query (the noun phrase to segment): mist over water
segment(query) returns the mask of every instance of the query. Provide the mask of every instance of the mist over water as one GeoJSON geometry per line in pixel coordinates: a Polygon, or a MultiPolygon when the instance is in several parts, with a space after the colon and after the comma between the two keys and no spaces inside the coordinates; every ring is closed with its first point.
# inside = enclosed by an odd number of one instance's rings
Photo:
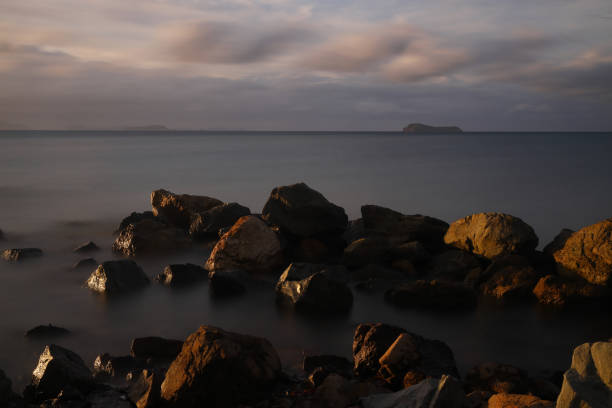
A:
{"type": "MultiPolygon", "coordinates": [[[[0,248],[39,247],[46,253],[42,258],[18,264],[0,263],[0,296],[3,312],[0,322],[0,365],[14,381],[18,391],[27,382],[45,342],[26,341],[22,334],[34,325],[51,323],[70,329],[75,333],[55,341],[77,352],[90,364],[97,353],[128,354],[131,338],[152,335],[182,339],[203,323],[270,338],[289,367],[305,352],[334,353],[350,357],[353,330],[360,321],[380,321],[395,324],[425,336],[445,341],[453,350],[462,372],[477,362],[493,360],[514,364],[530,370],[563,369],[569,365],[572,347],[581,343],[612,337],[612,327],[607,311],[549,311],[530,304],[502,308],[485,305],[465,314],[398,310],[384,303],[382,294],[366,295],[355,291],[355,307],[347,318],[309,319],[279,310],[275,305],[272,285],[238,298],[221,301],[210,298],[207,282],[184,290],[172,290],[153,283],[142,291],[109,298],[93,294],[82,286],[91,271],[73,271],[69,266],[83,257],[72,252],[73,247],[91,239],[102,248],[91,255],[100,262],[115,258],[110,249],[118,222],[132,211],[150,210],[149,195],[153,189],[165,188],[177,193],[202,194],[245,205],[259,213],[273,187],[303,181],[346,210],[351,219],[358,217],[361,204],[379,204],[407,214],[421,213],[450,221],[479,211],[499,211],[518,216],[534,227],[543,246],[562,228],[576,229],[612,216],[612,134],[518,134],[406,135],[390,133],[139,132],[0,132],[0,227],[7,237],[0,248]]],[[[150,278],[157,274],[169,263],[204,263],[210,250],[204,246],[169,257],[136,259],[150,278]]]]}

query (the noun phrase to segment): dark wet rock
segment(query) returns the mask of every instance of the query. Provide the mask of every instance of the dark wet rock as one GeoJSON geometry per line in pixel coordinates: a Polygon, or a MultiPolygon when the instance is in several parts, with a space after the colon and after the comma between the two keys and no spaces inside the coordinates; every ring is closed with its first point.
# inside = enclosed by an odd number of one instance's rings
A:
{"type": "Polygon", "coordinates": [[[503,256],[514,254],[530,253],[538,246],[538,239],[532,227],[520,219],[511,215],[491,212],[471,215],[453,222],[444,236],[444,243],[489,259],[493,259],[503,256]]]}
{"type": "Polygon", "coordinates": [[[561,249],[565,244],[567,240],[575,231],[568,229],[562,229],[558,235],[554,237],[553,241],[546,245],[543,250],[544,253],[552,256],[555,252],[561,249]]]}
{"type": "Polygon", "coordinates": [[[314,355],[312,356],[305,356],[303,360],[302,367],[305,373],[311,374],[315,373],[314,381],[310,380],[317,385],[322,383],[327,375],[334,373],[342,376],[346,378],[352,378],[353,374],[353,365],[351,361],[343,357],[332,355],[314,355]]]}
{"type": "Polygon", "coordinates": [[[141,221],[146,220],[154,220],[160,222],[165,223],[164,217],[156,217],[152,211],[146,211],[141,213],[136,212],[132,212],[129,216],[125,218],[121,221],[119,226],[115,232],[116,235],[128,226],[128,225],[132,224],[136,224],[141,221]]]}
{"type": "Polygon", "coordinates": [[[427,339],[416,334],[410,333],[401,328],[380,323],[359,324],[355,331],[353,343],[354,369],[356,375],[362,377],[369,377],[375,375],[381,368],[380,360],[384,356],[382,369],[385,371],[387,380],[392,376],[397,377],[398,382],[402,380],[405,373],[410,370],[418,370],[427,376],[438,377],[444,374],[448,374],[458,377],[458,373],[453,354],[449,347],[441,341],[427,339]]]}
{"type": "Polygon", "coordinates": [[[25,337],[32,339],[44,339],[52,337],[64,336],[65,335],[70,334],[70,331],[64,328],[55,326],[49,324],[47,325],[40,325],[33,328],[29,330],[25,333],[25,337]]]}
{"type": "Polygon", "coordinates": [[[533,289],[533,293],[541,304],[557,306],[563,306],[567,304],[572,304],[593,302],[604,301],[611,298],[612,294],[610,289],[604,286],[591,284],[581,279],[571,279],[555,275],[548,275],[541,278],[533,289]]]}
{"type": "Polygon", "coordinates": [[[12,249],[7,249],[2,252],[2,257],[5,261],[12,262],[22,261],[28,259],[41,257],[43,255],[43,251],[38,248],[16,248],[12,249]]]}
{"type": "Polygon", "coordinates": [[[82,244],[76,247],[73,251],[73,252],[78,253],[82,253],[94,251],[99,250],[99,248],[94,242],[90,241],[87,242],[82,244]]]}
{"type": "Polygon", "coordinates": [[[179,228],[173,227],[152,219],[147,219],[133,224],[129,224],[125,229],[121,230],[112,247],[113,251],[128,256],[133,256],[145,254],[155,254],[174,251],[189,247],[191,243],[184,231],[179,228]]]}
{"type": "Polygon", "coordinates": [[[466,398],[467,402],[466,408],[488,408],[488,400],[493,395],[489,392],[483,391],[473,391],[466,394],[466,398]]]}
{"type": "Polygon", "coordinates": [[[585,227],[574,233],[568,238],[562,248],[554,252],[553,256],[556,262],[559,274],[570,277],[580,277],[593,284],[612,286],[612,218],[585,227]]]}
{"type": "Polygon", "coordinates": [[[208,276],[210,280],[210,288],[214,296],[219,297],[223,297],[236,296],[245,293],[247,289],[246,282],[250,280],[250,276],[247,272],[240,270],[224,270],[220,271],[211,271],[208,276]]]}
{"type": "Polygon", "coordinates": [[[11,380],[7,377],[3,370],[0,369],[0,407],[16,407],[21,406],[18,395],[13,392],[11,380]]]}
{"type": "Polygon", "coordinates": [[[181,351],[168,370],[161,386],[161,398],[168,404],[187,408],[205,406],[230,407],[253,400],[275,383],[281,371],[280,360],[274,348],[266,339],[234,333],[210,326],[202,326],[188,337],[181,351]]]}
{"type": "Polygon", "coordinates": [[[73,263],[72,269],[92,269],[97,267],[98,263],[94,258],[85,258],[78,261],[74,264],[73,263]]]}
{"type": "Polygon", "coordinates": [[[370,264],[386,264],[390,259],[391,244],[386,238],[376,237],[368,237],[366,238],[362,238],[352,242],[350,245],[345,248],[343,256],[343,264],[350,268],[358,268],[370,264]]]}
{"type": "Polygon", "coordinates": [[[420,242],[416,241],[410,241],[393,246],[390,251],[392,256],[397,259],[405,259],[411,262],[416,265],[422,264],[427,262],[433,257],[430,253],[420,242]]]}
{"type": "Polygon", "coordinates": [[[387,390],[370,382],[349,380],[340,375],[332,373],[326,376],[323,382],[315,391],[313,400],[311,402],[310,406],[315,407],[327,408],[346,407],[356,406],[361,398],[376,393],[388,392],[387,390]]]}
{"type": "Polygon", "coordinates": [[[155,279],[162,284],[173,287],[176,287],[190,285],[206,279],[208,275],[207,271],[202,267],[198,265],[188,263],[186,264],[174,264],[166,266],[161,274],[157,275],[155,279]]]}
{"type": "Polygon", "coordinates": [[[308,264],[294,264],[289,266],[280,277],[276,287],[277,298],[279,302],[293,306],[297,311],[321,313],[340,313],[347,312],[352,307],[353,297],[351,290],[345,283],[335,278],[332,271],[322,270],[323,266],[308,264]]]}
{"type": "Polygon", "coordinates": [[[408,278],[413,278],[418,276],[419,274],[418,270],[416,269],[411,261],[406,259],[399,259],[391,262],[391,268],[402,273],[402,275],[408,278]]]}
{"type": "Polygon", "coordinates": [[[342,235],[348,226],[348,218],[342,208],[329,202],[322,194],[310,188],[304,182],[292,185],[274,188],[263,209],[262,214],[263,219],[270,224],[277,226],[284,232],[290,235],[304,238],[317,236],[336,235],[342,235]]]}
{"type": "Polygon", "coordinates": [[[155,359],[174,359],[180,352],[183,345],[183,341],[152,336],[148,337],[134,338],[131,343],[131,355],[137,358],[144,359],[154,358],[155,359]]]}
{"type": "Polygon", "coordinates": [[[359,219],[349,221],[346,231],[343,233],[342,237],[347,244],[349,244],[356,240],[363,238],[366,236],[363,219],[359,218],[359,219]]]}
{"type": "Polygon", "coordinates": [[[46,346],[42,354],[40,355],[38,363],[32,374],[32,380],[25,393],[29,400],[40,401],[50,398],[56,397],[63,388],[69,385],[81,391],[87,391],[91,388],[92,380],[92,376],[90,371],[85,365],[80,356],[73,352],[60,346],[51,344],[46,346]]]}
{"type": "Polygon", "coordinates": [[[425,379],[426,378],[425,374],[418,370],[408,370],[405,374],[402,383],[403,381],[403,388],[408,388],[419,383],[425,379]]]}
{"type": "Polygon", "coordinates": [[[429,281],[423,280],[417,280],[419,281],[403,283],[389,290],[385,294],[385,298],[388,302],[400,307],[410,307],[454,310],[463,309],[470,309],[476,307],[477,303],[477,295],[475,290],[459,283],[436,280],[429,281]]]}
{"type": "Polygon", "coordinates": [[[219,241],[213,249],[211,254],[206,263],[206,267],[209,271],[218,270],[244,270],[248,272],[272,272],[281,267],[283,260],[281,245],[277,235],[259,218],[255,216],[246,216],[239,219],[234,225],[219,241]]]}
{"type": "Polygon", "coordinates": [[[229,203],[214,207],[204,212],[194,214],[190,222],[189,229],[189,234],[192,239],[206,239],[217,238],[219,230],[233,226],[237,220],[244,216],[252,214],[249,209],[237,203],[229,203]]]}
{"type": "Polygon", "coordinates": [[[5,238],[4,232],[0,229],[0,240],[4,240],[5,238]]]}
{"type": "Polygon", "coordinates": [[[500,393],[492,396],[488,401],[488,408],[554,408],[555,406],[554,402],[542,400],[534,395],[500,393]]]}
{"type": "Polygon", "coordinates": [[[556,408],[591,407],[609,407],[612,400],[612,342],[598,342],[593,344],[585,343],[575,348],[573,353],[571,367],[565,372],[562,386],[557,401],[556,408]]]}
{"type": "Polygon", "coordinates": [[[548,379],[540,377],[530,378],[529,383],[528,389],[530,394],[534,395],[544,400],[555,401],[560,393],[560,387],[558,386],[548,379]]]}
{"type": "Polygon", "coordinates": [[[501,258],[495,261],[484,271],[484,275],[488,278],[481,288],[483,294],[492,297],[502,300],[516,298],[524,298],[533,296],[532,292],[541,275],[529,264],[529,260],[520,256],[514,255],[501,258]]]}
{"type": "Polygon", "coordinates": [[[463,408],[467,402],[460,382],[452,376],[444,375],[439,379],[433,378],[428,378],[417,384],[397,392],[388,394],[375,394],[361,399],[361,407],[366,408],[463,408]]]}
{"type": "Polygon", "coordinates": [[[443,238],[448,227],[447,223],[436,218],[420,215],[405,215],[390,209],[384,207],[373,205],[365,205],[361,207],[362,218],[366,236],[373,236],[386,237],[394,244],[399,244],[414,241],[420,241],[427,249],[436,251],[443,247],[443,238]]]}
{"type": "Polygon", "coordinates": [[[110,293],[121,292],[138,289],[149,284],[149,280],[142,270],[134,261],[128,260],[119,260],[115,261],[108,261],[101,264],[91,275],[86,283],[87,287],[94,291],[104,293],[110,293]]]}
{"type": "Polygon", "coordinates": [[[87,395],[87,408],[132,408],[133,406],[128,399],[126,394],[121,391],[111,387],[100,387],[87,395]]]}
{"type": "Polygon", "coordinates": [[[158,371],[144,369],[132,383],[128,386],[127,393],[130,401],[138,408],[151,408],[159,405],[160,399],[160,391],[162,382],[164,378],[164,374],[158,371]]]}
{"type": "Polygon", "coordinates": [[[143,368],[143,364],[135,359],[133,356],[112,356],[107,353],[99,354],[94,361],[93,368],[93,375],[96,380],[104,380],[112,378],[119,380],[124,380],[127,374],[133,372],[137,372],[143,368]]]}
{"type": "Polygon", "coordinates": [[[217,206],[223,205],[223,202],[217,199],[209,197],[183,194],[181,195],[172,193],[166,190],[161,189],[151,192],[151,199],[152,211],[155,216],[162,216],[172,224],[181,228],[188,228],[192,217],[196,214],[205,212],[217,206]]]}
{"type": "Polygon", "coordinates": [[[441,279],[455,281],[464,281],[466,277],[471,273],[477,273],[481,268],[481,263],[475,256],[468,252],[456,249],[452,249],[441,253],[434,256],[430,263],[427,265],[427,269],[431,277],[438,279],[441,279]]]}
{"type": "Polygon", "coordinates": [[[306,238],[300,240],[288,250],[289,258],[294,262],[298,262],[319,263],[328,259],[332,254],[332,249],[326,244],[319,240],[312,238],[306,238]]]}
{"type": "Polygon", "coordinates": [[[504,393],[523,394],[528,392],[528,377],[525,371],[511,365],[494,362],[486,362],[473,367],[468,371],[465,377],[466,387],[471,391],[475,390],[486,391],[492,393],[504,393]]]}

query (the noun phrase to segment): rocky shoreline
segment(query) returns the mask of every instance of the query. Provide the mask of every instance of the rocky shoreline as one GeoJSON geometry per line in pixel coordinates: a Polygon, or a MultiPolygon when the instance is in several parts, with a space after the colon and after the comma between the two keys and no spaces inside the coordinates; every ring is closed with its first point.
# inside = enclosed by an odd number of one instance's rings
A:
{"type": "MultiPolygon", "coordinates": [[[[451,223],[423,215],[406,215],[377,205],[363,205],[360,219],[349,221],[344,210],[304,183],[274,188],[260,215],[245,207],[213,198],[155,190],[151,195],[152,212],[133,213],[120,223],[112,250],[126,259],[98,263],[92,258],[84,258],[74,268],[94,269],[84,286],[104,296],[135,291],[151,283],[137,262],[139,258],[180,251],[195,246],[211,248],[210,256],[199,264],[170,264],[155,279],[168,287],[188,286],[208,278],[213,296],[238,296],[258,285],[274,285],[278,307],[317,318],[347,314],[353,306],[353,290],[371,293],[398,308],[457,310],[473,309],[481,302],[495,301],[507,308],[518,302],[536,302],[550,308],[568,308],[578,304],[609,309],[612,299],[612,218],[575,231],[564,230],[542,251],[537,250],[539,240],[533,229],[519,218],[507,214],[485,213],[471,215],[451,223]]],[[[460,378],[451,349],[441,341],[428,339],[400,328],[379,323],[361,323],[354,332],[353,362],[334,355],[305,356],[301,374],[283,372],[278,354],[267,340],[203,325],[184,341],[155,338],[134,339],[129,356],[99,355],[89,368],[76,353],[51,343],[42,352],[31,382],[21,396],[12,392],[9,379],[0,371],[0,406],[88,407],[107,406],[169,407],[214,406],[301,407],[543,407],[608,406],[612,403],[612,342],[585,344],[575,349],[572,364],[563,377],[531,378],[519,368],[497,362],[481,363],[460,378]]],[[[7,248],[1,255],[6,262],[28,262],[28,258],[45,256],[39,248],[7,248]]],[[[50,325],[37,327],[30,335],[53,339],[57,334],[70,335],[68,330],[50,325]]],[[[99,249],[95,243],[88,242],[74,249],[76,253],[89,255],[99,249]]]]}

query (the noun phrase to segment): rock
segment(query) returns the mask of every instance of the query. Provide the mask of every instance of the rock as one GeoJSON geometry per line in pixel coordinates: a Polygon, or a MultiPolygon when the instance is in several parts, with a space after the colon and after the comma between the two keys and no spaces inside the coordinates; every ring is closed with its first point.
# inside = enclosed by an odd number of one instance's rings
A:
{"type": "Polygon", "coordinates": [[[199,240],[206,239],[217,238],[219,230],[225,228],[233,226],[237,220],[243,216],[252,214],[249,209],[236,203],[229,203],[220,205],[212,208],[204,212],[194,214],[190,221],[189,230],[190,238],[199,240]]]}
{"type": "Polygon", "coordinates": [[[257,394],[263,392],[276,381],[281,369],[280,359],[271,344],[266,339],[229,332],[210,326],[202,326],[188,337],[181,351],[168,370],[161,386],[161,398],[167,403],[185,408],[205,406],[230,407],[256,399],[257,394]]]}
{"type": "Polygon", "coordinates": [[[330,248],[324,243],[319,240],[312,238],[306,238],[301,240],[289,249],[290,259],[295,262],[318,263],[327,260],[331,254],[330,248]]]}
{"type": "Polygon", "coordinates": [[[415,370],[408,370],[405,374],[403,380],[403,386],[404,388],[408,388],[419,383],[425,379],[427,377],[421,371],[415,370]]]}
{"type": "Polygon", "coordinates": [[[179,340],[160,338],[162,337],[149,336],[151,337],[134,338],[131,343],[131,355],[137,358],[146,359],[152,358],[157,359],[174,359],[180,352],[183,346],[183,341],[179,340]]]}
{"type": "Polygon", "coordinates": [[[492,396],[488,401],[488,407],[491,408],[554,408],[555,404],[550,401],[546,401],[532,395],[510,394],[500,393],[492,396]]]}
{"type": "Polygon", "coordinates": [[[418,384],[394,393],[388,394],[375,394],[361,399],[361,407],[366,408],[463,408],[467,402],[459,381],[452,377],[444,374],[439,380],[434,378],[427,378],[418,384]]]}
{"type": "Polygon", "coordinates": [[[87,405],[83,408],[132,408],[133,406],[128,400],[126,395],[118,390],[110,387],[106,387],[95,391],[87,395],[87,405]]]}
{"type": "Polygon", "coordinates": [[[70,334],[70,331],[64,328],[55,326],[49,324],[47,325],[40,325],[33,328],[29,330],[25,333],[25,337],[32,339],[42,339],[52,337],[56,337],[65,335],[70,334]]]}
{"type": "Polygon", "coordinates": [[[350,272],[351,279],[356,282],[371,281],[383,281],[389,283],[394,283],[404,281],[406,280],[407,276],[404,272],[394,269],[387,268],[383,266],[374,264],[370,264],[350,272]]]}
{"type": "Polygon", "coordinates": [[[7,407],[18,406],[16,405],[11,405],[12,401],[16,404],[18,400],[18,396],[12,391],[12,384],[10,379],[6,375],[3,370],[0,369],[0,407],[7,407]]]}
{"type": "Polygon", "coordinates": [[[441,341],[427,339],[414,333],[410,333],[401,328],[379,323],[359,324],[355,331],[353,344],[354,370],[356,375],[362,377],[368,377],[376,374],[381,367],[379,361],[383,356],[396,341],[401,334],[405,334],[400,344],[411,343],[412,354],[401,358],[402,364],[387,364],[387,372],[398,377],[401,382],[404,373],[409,370],[418,370],[427,376],[438,377],[444,374],[448,374],[458,377],[458,373],[453,354],[449,347],[441,341]]]}
{"type": "Polygon", "coordinates": [[[460,283],[456,283],[437,280],[428,281],[424,280],[420,280],[413,282],[403,283],[389,290],[385,294],[385,299],[389,302],[400,307],[418,307],[455,310],[460,309],[470,309],[476,307],[477,303],[477,295],[474,290],[460,283]]]}
{"type": "Polygon", "coordinates": [[[543,250],[544,253],[551,256],[557,251],[561,249],[565,244],[567,240],[575,231],[568,229],[562,229],[558,235],[553,239],[553,241],[546,245],[543,250]]]}
{"type": "Polygon", "coordinates": [[[325,374],[324,378],[331,373],[334,373],[342,376],[346,378],[352,378],[353,364],[346,358],[333,355],[316,355],[312,356],[304,356],[302,367],[305,373],[311,373],[320,368],[325,374]]]}
{"type": "Polygon", "coordinates": [[[167,286],[176,287],[190,285],[206,279],[208,275],[207,271],[202,267],[198,265],[188,263],[186,264],[174,264],[166,266],[161,274],[157,275],[155,279],[159,282],[167,286]]]}
{"type": "Polygon", "coordinates": [[[356,240],[366,237],[363,219],[359,218],[359,219],[349,221],[347,228],[343,234],[342,237],[346,243],[350,244],[356,240]]]}
{"type": "Polygon", "coordinates": [[[475,390],[484,391],[492,393],[500,393],[523,394],[528,392],[528,378],[526,372],[516,367],[510,365],[493,362],[488,362],[477,365],[471,368],[465,376],[465,383],[469,390],[475,390]]]}
{"type": "Polygon", "coordinates": [[[82,244],[76,247],[73,251],[73,252],[78,253],[90,252],[92,251],[99,250],[99,248],[94,242],[90,241],[87,242],[82,244]]]}
{"type": "Polygon", "coordinates": [[[471,215],[453,222],[444,236],[444,243],[489,259],[494,259],[502,256],[519,253],[528,253],[534,250],[538,244],[538,238],[532,228],[520,219],[510,215],[490,212],[471,215]]]}
{"type": "Polygon", "coordinates": [[[122,220],[119,226],[114,233],[117,234],[131,224],[135,224],[143,220],[154,220],[160,222],[165,223],[164,217],[156,217],[152,211],[146,211],[141,213],[133,212],[127,217],[122,220]]]}
{"type": "Polygon", "coordinates": [[[342,376],[333,373],[328,375],[320,386],[316,390],[314,396],[314,407],[333,408],[344,408],[352,406],[358,402],[360,398],[365,397],[373,393],[386,392],[373,384],[365,382],[358,382],[350,381],[342,376]]]}
{"type": "Polygon", "coordinates": [[[411,241],[409,242],[402,243],[391,248],[391,253],[394,258],[404,259],[408,260],[414,264],[422,264],[428,262],[432,257],[428,250],[418,241],[411,241]]]}
{"type": "Polygon", "coordinates": [[[15,262],[33,258],[41,257],[43,254],[42,250],[38,248],[15,248],[13,249],[8,249],[4,250],[2,254],[2,258],[6,261],[11,262],[15,262]]]}
{"type": "Polygon", "coordinates": [[[386,238],[370,237],[359,239],[353,242],[347,247],[345,248],[343,256],[343,264],[350,268],[358,268],[370,264],[384,264],[388,262],[390,258],[390,254],[391,246],[389,242],[386,238]]]}
{"type": "Polygon", "coordinates": [[[81,391],[88,391],[91,387],[92,381],[92,377],[91,373],[84,363],[80,356],[73,352],[57,345],[52,344],[46,346],[42,354],[40,355],[38,363],[32,374],[32,380],[30,385],[24,394],[32,400],[40,401],[49,398],[55,398],[64,387],[69,385],[81,391]]]}
{"type": "Polygon", "coordinates": [[[237,296],[246,292],[245,282],[249,279],[249,275],[247,272],[240,270],[224,270],[220,271],[212,271],[208,274],[210,281],[210,288],[214,296],[221,297],[237,296]]]}
{"type": "Polygon", "coordinates": [[[125,379],[126,375],[131,372],[136,372],[143,368],[141,363],[136,360],[133,356],[112,356],[107,353],[99,354],[94,361],[93,368],[93,372],[94,378],[104,380],[110,378],[121,380],[125,379]]]}
{"type": "Polygon", "coordinates": [[[565,373],[561,390],[556,403],[556,408],[567,408],[582,407],[589,408],[610,407],[612,403],[612,342],[598,342],[593,344],[585,343],[574,349],[571,366],[565,373]]]}
{"type": "Polygon", "coordinates": [[[5,238],[4,232],[0,229],[0,240],[4,240],[5,238]]]}
{"type": "Polygon", "coordinates": [[[277,226],[284,232],[292,236],[305,238],[309,237],[333,235],[342,235],[348,225],[348,218],[342,208],[331,203],[320,193],[310,188],[304,182],[292,185],[274,188],[263,209],[262,214],[263,219],[270,224],[277,226]]]}
{"type": "Polygon", "coordinates": [[[179,250],[189,247],[191,243],[184,231],[178,228],[170,226],[155,220],[147,219],[133,224],[129,224],[125,229],[121,230],[112,247],[113,251],[128,256],[134,256],[144,254],[154,254],[179,250]]]}
{"type": "Polygon", "coordinates": [[[345,283],[333,278],[333,274],[327,271],[321,271],[308,275],[306,274],[318,268],[314,265],[302,264],[291,264],[281,276],[276,286],[277,299],[282,303],[286,303],[292,306],[298,311],[303,312],[326,313],[343,313],[348,311],[352,307],[353,297],[351,290],[345,283]]]}
{"type": "Polygon", "coordinates": [[[408,277],[417,277],[418,273],[411,261],[406,259],[400,259],[392,262],[391,264],[391,268],[398,271],[402,273],[403,276],[408,277]]]}
{"type": "Polygon", "coordinates": [[[142,270],[134,261],[128,260],[120,260],[116,261],[108,261],[101,264],[91,275],[85,284],[93,291],[104,293],[111,293],[120,292],[138,289],[149,284],[149,280],[142,270]]]}
{"type": "Polygon", "coordinates": [[[368,236],[373,236],[386,237],[394,244],[400,244],[412,241],[419,241],[429,250],[436,251],[443,247],[443,238],[449,225],[445,222],[435,218],[421,215],[405,215],[387,208],[374,205],[363,205],[361,210],[365,233],[368,236]]]}
{"type": "Polygon", "coordinates": [[[482,391],[471,391],[466,396],[467,403],[466,408],[488,408],[488,401],[492,394],[490,392],[482,391]]]}
{"type": "Polygon", "coordinates": [[[195,214],[205,212],[217,206],[223,205],[223,202],[214,198],[204,196],[188,195],[186,194],[178,195],[162,189],[152,191],[151,196],[152,213],[156,216],[161,216],[168,220],[171,224],[185,229],[189,227],[190,221],[195,214]]]}
{"type": "Polygon", "coordinates": [[[478,259],[470,253],[465,251],[453,249],[435,255],[427,267],[427,269],[433,278],[455,281],[464,281],[465,279],[472,271],[481,269],[481,265],[478,259]]]}
{"type": "Polygon", "coordinates": [[[544,400],[555,401],[560,393],[560,387],[555,384],[550,380],[542,377],[535,378],[529,378],[529,394],[534,395],[544,400]]]}
{"type": "Polygon", "coordinates": [[[251,273],[276,271],[282,264],[283,259],[280,242],[276,234],[260,219],[254,216],[246,216],[239,219],[234,225],[218,242],[213,249],[211,254],[206,263],[206,267],[209,271],[218,270],[230,270],[241,269],[251,273]]]}
{"type": "Polygon", "coordinates": [[[98,263],[94,258],[86,258],[78,261],[72,266],[72,269],[91,269],[97,267],[98,263]]]}
{"type": "Polygon", "coordinates": [[[578,276],[593,284],[612,286],[612,218],[585,227],[574,233],[568,238],[562,248],[554,252],[553,256],[556,262],[559,274],[570,277],[578,276]]]}
{"type": "Polygon", "coordinates": [[[160,390],[163,379],[162,373],[145,369],[144,369],[136,379],[128,387],[127,392],[129,399],[135,404],[137,408],[149,408],[157,406],[160,400],[160,390]]]}
{"type": "Polygon", "coordinates": [[[520,256],[509,256],[504,258],[500,258],[493,262],[484,272],[484,276],[490,276],[482,286],[482,293],[488,296],[494,297],[501,300],[506,299],[531,297],[533,289],[541,275],[530,265],[528,260],[520,256]]]}
{"type": "Polygon", "coordinates": [[[610,290],[603,286],[591,284],[581,279],[576,279],[572,280],[561,276],[553,275],[548,275],[541,278],[533,289],[533,293],[541,304],[557,306],[563,306],[567,304],[572,304],[601,301],[604,301],[610,298],[610,290]]]}

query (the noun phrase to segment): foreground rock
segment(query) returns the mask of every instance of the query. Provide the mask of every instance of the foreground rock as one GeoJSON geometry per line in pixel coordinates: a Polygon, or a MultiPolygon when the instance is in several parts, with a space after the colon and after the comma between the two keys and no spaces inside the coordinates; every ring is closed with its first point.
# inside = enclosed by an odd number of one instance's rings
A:
{"type": "Polygon", "coordinates": [[[282,303],[290,304],[298,311],[320,313],[345,313],[353,306],[353,296],[351,290],[345,283],[335,278],[333,270],[325,270],[325,266],[309,264],[294,264],[289,266],[281,276],[276,286],[277,299],[282,303]]]}
{"type": "Polygon", "coordinates": [[[33,328],[29,330],[25,333],[25,337],[32,339],[43,339],[45,338],[62,336],[70,334],[70,331],[64,328],[55,326],[50,324],[46,325],[40,325],[33,328]]]}
{"type": "Polygon", "coordinates": [[[471,215],[456,221],[451,224],[444,238],[444,243],[489,259],[492,259],[511,254],[532,252],[538,246],[538,239],[532,227],[516,217],[506,214],[489,212],[471,215]]]}
{"type": "Polygon", "coordinates": [[[207,271],[202,267],[198,265],[188,263],[186,264],[175,264],[169,265],[164,268],[164,271],[155,278],[157,281],[167,286],[176,287],[190,285],[206,279],[208,275],[207,271]]]}
{"type": "Polygon", "coordinates": [[[230,227],[235,224],[236,221],[243,216],[252,214],[249,209],[237,203],[230,203],[224,204],[214,207],[207,211],[195,214],[190,221],[189,234],[192,239],[213,239],[218,237],[219,230],[230,227]]]}
{"type": "Polygon", "coordinates": [[[250,272],[266,272],[273,271],[281,266],[283,257],[280,242],[276,234],[260,219],[254,216],[246,216],[239,219],[229,231],[223,235],[213,249],[211,254],[206,263],[206,267],[209,271],[218,270],[233,270],[238,269],[250,272]]]}
{"type": "Polygon", "coordinates": [[[574,233],[569,237],[561,248],[552,254],[557,264],[559,273],[568,277],[577,276],[582,278],[593,284],[612,286],[612,218],[585,227],[574,233]]]}
{"type": "Polygon", "coordinates": [[[223,204],[223,202],[217,199],[209,197],[184,194],[180,195],[172,193],[166,190],[161,189],[151,192],[151,199],[152,211],[155,216],[160,216],[164,218],[174,225],[184,229],[188,228],[191,220],[194,215],[198,213],[203,213],[212,208],[223,204]]]}
{"type": "Polygon", "coordinates": [[[99,248],[93,241],[89,241],[87,242],[82,244],[76,247],[73,251],[73,252],[78,253],[82,253],[94,251],[98,250],[99,248]]]}
{"type": "Polygon", "coordinates": [[[160,401],[160,390],[163,379],[163,373],[153,370],[144,369],[140,373],[130,385],[127,391],[129,399],[135,404],[137,408],[148,408],[157,406],[160,401]]]}
{"type": "Polygon", "coordinates": [[[541,304],[556,306],[564,306],[570,304],[587,303],[605,301],[611,299],[611,290],[606,287],[591,284],[581,279],[569,279],[562,276],[552,275],[548,275],[541,278],[533,289],[533,293],[541,304]]]}
{"type": "Polygon", "coordinates": [[[467,388],[471,391],[478,390],[493,393],[523,394],[528,392],[528,378],[526,372],[516,367],[510,365],[493,362],[488,362],[479,364],[468,371],[465,377],[465,381],[467,388]]]}
{"type": "Polygon", "coordinates": [[[280,360],[272,345],[266,339],[229,332],[210,326],[202,326],[188,337],[180,353],[171,365],[161,386],[161,399],[172,406],[189,408],[203,406],[230,407],[256,400],[258,395],[266,391],[277,379],[281,369],[280,360]]]}
{"type": "Polygon", "coordinates": [[[178,228],[170,226],[158,221],[150,219],[146,219],[134,224],[129,224],[125,229],[121,230],[112,247],[113,251],[128,256],[134,256],[144,254],[153,254],[173,251],[183,249],[188,247],[192,244],[184,231],[178,228]]]}
{"type": "Polygon", "coordinates": [[[24,393],[30,400],[39,401],[50,398],[56,397],[66,386],[70,386],[85,392],[91,388],[92,382],[92,377],[91,373],[84,363],[80,356],[73,352],[57,345],[52,344],[45,347],[44,352],[40,355],[38,363],[32,374],[32,380],[28,388],[24,393]]]}
{"type": "Polygon", "coordinates": [[[274,188],[263,209],[262,216],[267,222],[278,227],[290,235],[304,238],[308,237],[330,235],[340,235],[346,230],[348,223],[348,218],[342,208],[331,203],[320,193],[310,188],[304,183],[274,188]]]}
{"type": "MultiPolygon", "coordinates": [[[[325,408],[329,408],[344,407],[342,408],[357,406],[359,399],[375,393],[389,392],[387,390],[371,382],[354,380],[349,380],[340,374],[330,373],[324,380],[321,385],[317,387],[314,393],[314,398],[303,405],[308,406],[325,408]]],[[[298,401],[297,406],[303,406],[298,401]]]]}
{"type": "Polygon", "coordinates": [[[389,302],[400,307],[417,307],[437,309],[448,309],[452,310],[463,309],[470,309],[476,307],[477,303],[477,295],[474,289],[468,287],[460,283],[447,282],[438,280],[427,281],[425,280],[418,280],[418,281],[401,284],[389,290],[385,294],[385,299],[389,302]]]}
{"type": "Polygon", "coordinates": [[[86,283],[87,287],[94,291],[104,293],[112,293],[121,292],[138,289],[150,283],[149,280],[142,270],[134,261],[128,260],[121,260],[117,261],[107,261],[100,265],[91,275],[86,283]]]}
{"type": "Polygon", "coordinates": [[[561,391],[558,397],[556,407],[561,408],[585,407],[592,408],[607,407],[612,406],[612,342],[599,342],[591,344],[586,343],[574,349],[571,366],[565,373],[561,391]]]}
{"type": "Polygon", "coordinates": [[[38,248],[16,248],[14,249],[7,249],[2,252],[2,257],[5,261],[12,262],[22,261],[22,260],[35,258],[43,256],[43,251],[38,248]]]}
{"type": "Polygon", "coordinates": [[[551,401],[542,400],[536,396],[519,394],[509,394],[504,393],[493,395],[488,401],[488,408],[554,408],[555,404],[551,401]]]}

